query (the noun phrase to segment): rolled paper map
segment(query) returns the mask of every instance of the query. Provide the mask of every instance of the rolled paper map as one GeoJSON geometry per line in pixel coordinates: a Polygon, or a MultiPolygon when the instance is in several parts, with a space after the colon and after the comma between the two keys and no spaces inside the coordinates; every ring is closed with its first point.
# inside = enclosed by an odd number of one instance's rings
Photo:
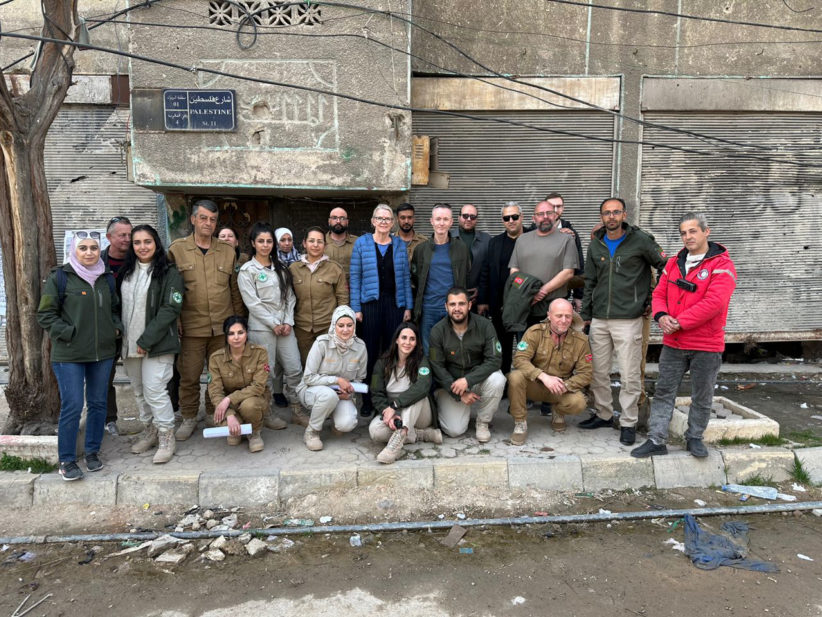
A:
{"type": "MultiPolygon", "coordinates": [[[[356,382],[351,382],[351,384],[355,393],[368,393],[368,385],[364,383],[356,382]]],[[[330,387],[335,390],[339,390],[339,385],[334,385],[330,387]]]]}
{"type": "MultiPolygon", "coordinates": [[[[203,438],[211,438],[226,437],[230,436],[228,425],[217,427],[207,428],[203,429],[203,438]]],[[[240,424],[241,431],[241,435],[248,435],[252,433],[252,424],[240,424]]]]}

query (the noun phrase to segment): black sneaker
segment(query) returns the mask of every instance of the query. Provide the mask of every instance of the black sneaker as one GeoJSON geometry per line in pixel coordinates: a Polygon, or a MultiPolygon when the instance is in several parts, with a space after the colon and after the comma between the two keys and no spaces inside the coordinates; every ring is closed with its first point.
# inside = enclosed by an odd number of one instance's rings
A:
{"type": "Polygon", "coordinates": [[[59,473],[64,481],[71,481],[83,479],[84,474],[75,461],[68,462],[60,462],[59,473]]]}
{"type": "Polygon", "coordinates": [[[624,445],[633,445],[636,440],[636,431],[635,427],[621,427],[620,432],[620,442],[624,445]]]}
{"type": "Polygon", "coordinates": [[[637,458],[645,458],[650,456],[663,455],[668,454],[667,446],[665,444],[659,445],[655,444],[652,440],[648,439],[645,443],[631,451],[631,456],[637,458]]]}
{"type": "Polygon", "coordinates": [[[273,400],[276,406],[282,408],[288,407],[289,403],[287,399],[283,393],[275,393],[273,396],[273,400]]]}
{"type": "Polygon", "coordinates": [[[613,419],[604,420],[595,414],[586,420],[579,423],[578,427],[582,429],[588,429],[588,430],[601,428],[604,427],[613,427],[613,419]]]}
{"type": "Polygon", "coordinates": [[[89,472],[95,472],[101,470],[104,466],[99,458],[98,453],[90,453],[85,456],[86,465],[89,472]]]}
{"type": "Polygon", "coordinates": [[[689,438],[691,439],[687,439],[687,444],[686,448],[694,457],[699,458],[704,458],[708,457],[708,451],[702,440],[694,438],[689,438]]]}

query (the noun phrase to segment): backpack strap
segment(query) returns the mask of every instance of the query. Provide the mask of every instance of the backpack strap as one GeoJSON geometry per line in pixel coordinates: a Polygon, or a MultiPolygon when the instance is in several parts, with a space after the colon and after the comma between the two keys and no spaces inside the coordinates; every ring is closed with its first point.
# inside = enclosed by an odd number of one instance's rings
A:
{"type": "MultiPolygon", "coordinates": [[[[62,310],[66,293],[67,281],[68,281],[66,272],[61,266],[55,269],[58,297],[58,309],[62,310]]],[[[116,282],[114,276],[110,271],[104,274],[110,290],[111,297],[114,298],[116,295],[116,282]]]]}

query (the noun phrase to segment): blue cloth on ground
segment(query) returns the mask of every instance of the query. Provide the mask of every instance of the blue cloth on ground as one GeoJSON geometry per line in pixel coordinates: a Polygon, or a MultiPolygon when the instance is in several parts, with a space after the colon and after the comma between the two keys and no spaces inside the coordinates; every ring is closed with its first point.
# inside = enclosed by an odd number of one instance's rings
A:
{"type": "Polygon", "coordinates": [[[684,518],[685,522],[685,554],[690,557],[694,565],[701,569],[712,570],[724,565],[736,568],[764,572],[778,572],[778,566],[771,562],[748,559],[748,524],[741,522],[724,522],[720,529],[728,535],[714,534],[701,529],[695,518],[691,515],[686,514],[684,518]]]}

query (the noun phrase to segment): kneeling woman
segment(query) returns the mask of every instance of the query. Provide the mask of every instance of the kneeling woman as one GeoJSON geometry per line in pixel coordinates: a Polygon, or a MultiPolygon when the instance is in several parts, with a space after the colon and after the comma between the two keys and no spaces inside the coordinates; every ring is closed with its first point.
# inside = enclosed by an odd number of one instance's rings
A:
{"type": "Polygon", "coordinates": [[[369,427],[370,436],[374,441],[388,444],[376,457],[379,462],[389,464],[404,456],[403,444],[418,441],[426,441],[442,444],[441,430],[432,427],[433,416],[429,396],[432,376],[428,362],[423,355],[419,332],[415,324],[405,321],[399,325],[393,334],[390,346],[383,356],[375,363],[371,384],[371,394],[375,409],[382,413],[374,417],[369,427]],[[403,423],[400,429],[396,424],[398,418],[403,423]]]}
{"type": "Polygon", "coordinates": [[[355,336],[355,313],[349,306],[343,305],[334,310],[328,334],[320,335],[310,349],[302,379],[297,389],[297,394],[301,404],[310,410],[310,418],[304,434],[304,442],[309,450],[316,451],[324,448],[319,434],[325,420],[332,415],[335,430],[340,433],[350,432],[357,426],[358,418],[352,381],[361,382],[365,379],[367,370],[367,354],[364,342],[355,336]]]}
{"type": "Polygon", "coordinates": [[[264,447],[261,432],[264,415],[268,410],[271,397],[267,386],[270,369],[268,362],[268,354],[265,348],[248,342],[248,322],[245,317],[235,315],[227,318],[223,325],[226,342],[225,348],[212,354],[209,360],[208,394],[215,408],[214,419],[216,425],[228,425],[230,435],[227,439],[229,445],[238,445],[241,441],[241,423],[251,423],[252,432],[248,439],[249,452],[260,452],[264,447]]]}

